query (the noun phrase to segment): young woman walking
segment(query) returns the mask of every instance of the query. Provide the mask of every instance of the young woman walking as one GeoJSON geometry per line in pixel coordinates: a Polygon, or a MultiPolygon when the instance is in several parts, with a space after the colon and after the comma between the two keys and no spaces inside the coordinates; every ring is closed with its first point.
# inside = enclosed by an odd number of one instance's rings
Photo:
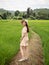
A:
{"type": "Polygon", "coordinates": [[[22,20],[21,23],[23,25],[22,34],[20,45],[20,50],[22,57],[19,61],[22,61],[27,60],[29,55],[28,50],[28,42],[29,40],[28,35],[29,31],[28,22],[27,20],[22,20]]]}

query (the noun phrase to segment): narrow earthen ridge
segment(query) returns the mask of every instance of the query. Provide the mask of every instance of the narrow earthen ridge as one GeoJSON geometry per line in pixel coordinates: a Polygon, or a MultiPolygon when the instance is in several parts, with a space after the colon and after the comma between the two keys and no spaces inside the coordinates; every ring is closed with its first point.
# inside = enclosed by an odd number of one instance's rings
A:
{"type": "Polygon", "coordinates": [[[42,43],[40,38],[39,35],[32,31],[31,32],[31,37],[29,41],[29,59],[25,61],[20,62],[18,61],[21,57],[21,55],[19,51],[18,54],[11,60],[10,65],[44,65],[43,58],[43,52],[42,43]]]}

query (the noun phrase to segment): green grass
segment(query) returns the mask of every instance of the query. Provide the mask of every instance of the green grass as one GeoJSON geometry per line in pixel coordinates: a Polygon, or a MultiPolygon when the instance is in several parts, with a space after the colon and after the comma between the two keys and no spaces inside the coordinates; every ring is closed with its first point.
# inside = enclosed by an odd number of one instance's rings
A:
{"type": "MultiPolygon", "coordinates": [[[[0,65],[8,65],[8,64],[13,56],[18,52],[19,48],[20,41],[21,33],[22,25],[21,27],[20,19],[19,21],[17,20],[0,20],[0,65]]],[[[29,27],[34,31],[40,35],[42,41],[43,51],[44,51],[43,54],[44,52],[45,64],[43,65],[49,65],[49,20],[29,20],[29,27]]],[[[30,38],[30,34],[29,32],[29,36],[30,38]]]]}
{"type": "Polygon", "coordinates": [[[33,21],[30,20],[29,24],[33,31],[34,31],[40,35],[42,42],[43,50],[45,62],[44,65],[49,65],[49,20],[31,20],[33,21]]]}
{"type": "Polygon", "coordinates": [[[3,20],[1,21],[0,22],[0,65],[5,65],[9,63],[9,61],[14,55],[15,54],[18,52],[19,48],[20,39],[21,33],[21,28],[22,28],[20,23],[18,21],[10,20],[3,20]]]}

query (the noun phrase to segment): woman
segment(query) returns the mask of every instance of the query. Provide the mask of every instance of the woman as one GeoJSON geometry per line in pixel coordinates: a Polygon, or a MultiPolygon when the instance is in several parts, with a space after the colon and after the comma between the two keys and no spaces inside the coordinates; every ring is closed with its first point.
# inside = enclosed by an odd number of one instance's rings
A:
{"type": "Polygon", "coordinates": [[[28,21],[26,20],[22,20],[21,23],[23,25],[22,34],[20,46],[20,50],[22,57],[23,58],[18,61],[23,61],[28,59],[28,40],[29,42],[28,33],[29,32],[28,21]]]}

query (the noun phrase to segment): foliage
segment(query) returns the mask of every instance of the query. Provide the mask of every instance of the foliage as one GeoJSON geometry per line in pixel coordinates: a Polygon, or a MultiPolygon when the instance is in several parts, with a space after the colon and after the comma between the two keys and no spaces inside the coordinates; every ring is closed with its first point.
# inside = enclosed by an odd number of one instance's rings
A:
{"type": "Polygon", "coordinates": [[[32,20],[33,20],[37,19],[33,16],[28,17],[32,20]]]}
{"type": "Polygon", "coordinates": [[[18,10],[16,11],[15,12],[15,16],[18,16],[20,12],[18,10]]]}
{"type": "Polygon", "coordinates": [[[29,17],[31,13],[31,9],[29,7],[27,10],[27,17],[29,17]]]}
{"type": "Polygon", "coordinates": [[[3,13],[2,16],[3,19],[7,19],[7,13],[3,13]]]}
{"type": "Polygon", "coordinates": [[[27,17],[27,13],[25,12],[24,11],[22,17],[26,19],[27,17]]]}
{"type": "Polygon", "coordinates": [[[42,19],[49,20],[49,9],[44,8],[42,9],[36,9],[32,10],[31,8],[27,8],[27,10],[25,11],[18,11],[20,10],[13,11],[9,11],[2,9],[0,9],[0,18],[5,19],[22,19],[22,18],[26,19],[30,18],[28,19],[42,19]]]}

